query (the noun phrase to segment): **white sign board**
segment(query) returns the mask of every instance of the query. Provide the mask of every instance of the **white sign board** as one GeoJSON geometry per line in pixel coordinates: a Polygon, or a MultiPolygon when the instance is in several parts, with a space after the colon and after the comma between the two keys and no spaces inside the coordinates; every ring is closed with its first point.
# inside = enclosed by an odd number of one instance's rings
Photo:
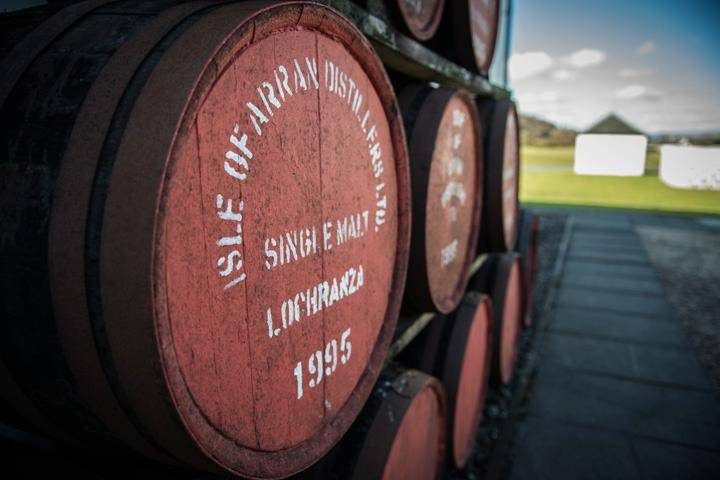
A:
{"type": "Polygon", "coordinates": [[[661,180],[670,187],[688,189],[697,189],[720,190],[720,147],[706,147],[671,145],[662,145],[661,152],[659,175],[661,180]]]}
{"type": "Polygon", "coordinates": [[[590,175],[635,176],[644,175],[647,139],[642,135],[602,134],[581,134],[576,137],[575,147],[574,168],[575,174],[590,175]]]}

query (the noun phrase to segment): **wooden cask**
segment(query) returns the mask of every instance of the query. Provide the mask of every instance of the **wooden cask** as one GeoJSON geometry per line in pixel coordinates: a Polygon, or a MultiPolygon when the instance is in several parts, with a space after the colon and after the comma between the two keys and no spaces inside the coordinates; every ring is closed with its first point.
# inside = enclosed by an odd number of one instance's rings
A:
{"type": "Polygon", "coordinates": [[[522,257],[521,268],[524,294],[523,295],[523,320],[526,327],[530,326],[533,320],[532,315],[534,295],[534,286],[538,265],[538,248],[540,217],[529,210],[525,209],[521,209],[520,213],[519,230],[517,241],[516,250],[522,257]]]}
{"type": "Polygon", "coordinates": [[[445,0],[394,0],[394,5],[395,9],[401,18],[405,30],[418,40],[425,41],[433,37],[439,26],[442,18],[445,2],[445,0]]]}
{"type": "Polygon", "coordinates": [[[479,249],[483,252],[500,252],[511,251],[516,243],[518,227],[519,202],[518,198],[520,166],[519,149],[519,128],[517,112],[514,103],[509,100],[501,100],[481,99],[478,104],[482,126],[485,132],[485,174],[483,212],[480,243],[479,249]]]}
{"type": "Polygon", "coordinates": [[[473,99],[465,92],[443,87],[436,89],[426,85],[415,84],[406,87],[399,96],[409,142],[413,219],[411,250],[406,291],[407,302],[416,310],[448,313],[458,305],[467,284],[470,265],[474,259],[480,222],[483,185],[482,143],[476,108],[473,99]]]}
{"type": "Polygon", "coordinates": [[[464,468],[471,456],[475,443],[477,430],[482,417],[488,385],[493,348],[492,339],[493,331],[491,302],[488,296],[472,291],[466,294],[457,309],[449,315],[440,317],[429,324],[413,342],[400,354],[400,361],[409,367],[416,368],[437,377],[445,387],[448,406],[448,456],[453,467],[459,469],[464,468]]]}
{"type": "Polygon", "coordinates": [[[407,370],[394,365],[387,368],[382,374],[364,409],[346,436],[319,464],[300,475],[298,479],[315,480],[332,478],[358,480],[373,479],[393,480],[398,479],[410,479],[429,480],[437,479],[443,471],[445,447],[446,414],[445,397],[443,387],[437,379],[417,370],[407,370]]]}
{"type": "Polygon", "coordinates": [[[403,129],[392,87],[370,44],[350,22],[330,8],[310,3],[129,1],[85,2],[60,11],[25,37],[2,59],[0,153],[1,211],[0,293],[4,332],[0,339],[2,395],[38,423],[87,446],[128,447],[162,461],[257,478],[280,478],[299,471],[320,458],[350,426],[372,390],[393,333],[403,293],[409,245],[409,174],[403,129]]]}
{"type": "Polygon", "coordinates": [[[498,0],[454,0],[447,2],[441,23],[432,45],[439,53],[473,72],[487,76],[494,56],[500,12],[498,0]]]}
{"type": "Polygon", "coordinates": [[[477,273],[470,281],[470,289],[486,294],[490,297],[492,302],[493,344],[493,356],[491,371],[491,378],[494,382],[506,385],[510,383],[513,377],[517,357],[519,336],[522,326],[522,315],[523,299],[521,269],[521,257],[515,253],[488,255],[477,273]]]}

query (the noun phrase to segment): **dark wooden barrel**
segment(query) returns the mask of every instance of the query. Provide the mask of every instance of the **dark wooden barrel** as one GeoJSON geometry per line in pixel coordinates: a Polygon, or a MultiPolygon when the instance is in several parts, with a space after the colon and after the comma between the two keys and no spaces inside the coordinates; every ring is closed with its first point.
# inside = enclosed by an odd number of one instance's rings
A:
{"type": "Polygon", "coordinates": [[[470,289],[489,295],[492,303],[493,345],[493,357],[491,371],[491,379],[497,383],[508,384],[512,381],[517,356],[519,335],[522,325],[522,313],[523,299],[521,269],[521,257],[515,253],[505,253],[503,254],[489,254],[485,259],[476,275],[470,281],[470,289]]]}
{"type": "Polygon", "coordinates": [[[404,28],[414,37],[419,40],[424,41],[428,40],[433,37],[439,26],[444,11],[445,0],[395,0],[393,3],[396,11],[402,19],[404,28]]]}
{"type": "Polygon", "coordinates": [[[475,256],[480,220],[482,197],[482,139],[474,100],[468,94],[449,88],[432,88],[426,85],[413,84],[404,88],[399,96],[409,144],[413,217],[411,252],[406,289],[407,302],[416,310],[450,312],[458,305],[467,284],[469,268],[475,256]]]}
{"type": "Polygon", "coordinates": [[[448,429],[447,433],[450,461],[455,468],[462,469],[467,464],[473,449],[477,430],[482,416],[488,384],[493,347],[492,342],[492,306],[488,296],[472,291],[466,294],[459,306],[452,314],[435,319],[401,354],[399,358],[405,365],[422,370],[439,378],[445,387],[448,405],[448,429]]]}
{"type": "Polygon", "coordinates": [[[409,244],[409,175],[402,123],[391,85],[370,44],[352,24],[330,8],[308,3],[129,1],[87,1],[62,10],[28,34],[3,59],[0,86],[0,196],[0,301],[5,328],[0,340],[2,397],[46,430],[54,429],[86,446],[128,447],[162,461],[259,478],[278,478],[292,474],[319,459],[351,425],[372,390],[393,333],[403,294],[409,244]]]}
{"type": "Polygon", "coordinates": [[[494,55],[498,29],[499,15],[499,0],[454,0],[447,2],[439,29],[431,45],[443,55],[470,70],[484,75],[488,74],[494,55]]]}
{"type": "Polygon", "coordinates": [[[482,224],[479,250],[484,251],[499,252],[511,251],[516,243],[518,225],[519,203],[518,199],[520,166],[519,151],[519,127],[516,109],[513,101],[482,99],[478,104],[482,126],[485,132],[485,176],[482,224]]]}
{"type": "Polygon", "coordinates": [[[520,213],[519,230],[517,241],[516,250],[522,257],[521,267],[524,295],[523,315],[524,325],[529,328],[533,320],[532,316],[534,293],[534,284],[537,271],[538,254],[539,222],[539,216],[526,209],[521,209],[520,213]]]}
{"type": "Polygon", "coordinates": [[[443,471],[445,447],[446,411],[444,390],[440,382],[435,378],[417,370],[406,370],[396,366],[389,366],[382,374],[364,409],[349,432],[324,460],[308,471],[301,474],[300,478],[311,480],[337,478],[357,480],[374,479],[392,480],[397,479],[416,479],[429,480],[438,478],[443,471]]]}

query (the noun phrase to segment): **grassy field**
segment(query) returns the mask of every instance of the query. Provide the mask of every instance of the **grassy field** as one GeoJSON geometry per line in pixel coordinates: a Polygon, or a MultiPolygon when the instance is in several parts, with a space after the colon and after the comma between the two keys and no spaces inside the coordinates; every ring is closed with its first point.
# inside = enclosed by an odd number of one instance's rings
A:
{"type": "Polygon", "coordinates": [[[573,147],[536,147],[526,146],[521,149],[521,160],[520,197],[523,202],[541,204],[583,205],[588,206],[641,209],[642,210],[714,214],[720,214],[720,191],[681,190],[671,188],[662,183],[657,176],[659,156],[657,152],[649,152],[646,164],[646,174],[641,177],[586,176],[573,174],[573,147]]]}

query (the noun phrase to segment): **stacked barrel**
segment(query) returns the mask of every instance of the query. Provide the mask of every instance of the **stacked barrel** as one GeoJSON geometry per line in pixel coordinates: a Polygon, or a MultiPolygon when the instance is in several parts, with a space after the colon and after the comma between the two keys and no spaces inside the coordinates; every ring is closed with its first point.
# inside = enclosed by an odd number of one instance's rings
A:
{"type": "MultiPolygon", "coordinates": [[[[536,268],[537,220],[518,209],[518,121],[514,103],[388,73],[367,38],[339,11],[315,3],[94,0],[0,16],[4,44],[0,50],[0,229],[0,302],[5,332],[0,337],[0,396],[7,409],[1,420],[19,417],[31,428],[77,450],[108,455],[140,455],[159,463],[248,478],[284,478],[295,474],[342,473],[343,478],[437,478],[447,467],[463,469],[470,460],[488,389],[511,383],[522,322],[530,326],[532,281],[536,268]],[[387,356],[399,324],[429,314],[434,318],[393,362],[387,356]]],[[[385,7],[398,29],[477,75],[488,76],[498,28],[498,1],[396,0],[385,7]]]]}

